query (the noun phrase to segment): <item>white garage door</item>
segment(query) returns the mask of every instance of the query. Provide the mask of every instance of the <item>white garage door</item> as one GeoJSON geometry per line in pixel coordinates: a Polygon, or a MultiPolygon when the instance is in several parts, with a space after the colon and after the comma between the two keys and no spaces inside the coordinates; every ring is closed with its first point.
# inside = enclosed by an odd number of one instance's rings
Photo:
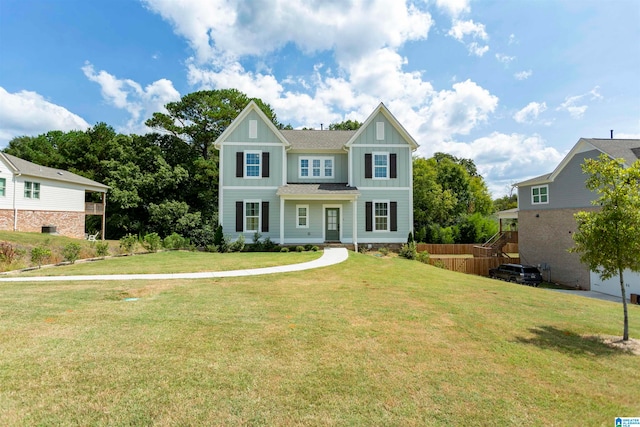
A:
{"type": "MultiPolygon", "coordinates": [[[[598,274],[591,272],[590,278],[591,282],[591,290],[614,296],[621,297],[621,293],[619,277],[615,276],[606,280],[601,280],[598,274]]],[[[626,270],[623,275],[625,286],[625,292],[628,300],[631,293],[640,294],[640,273],[636,273],[626,270]]]]}

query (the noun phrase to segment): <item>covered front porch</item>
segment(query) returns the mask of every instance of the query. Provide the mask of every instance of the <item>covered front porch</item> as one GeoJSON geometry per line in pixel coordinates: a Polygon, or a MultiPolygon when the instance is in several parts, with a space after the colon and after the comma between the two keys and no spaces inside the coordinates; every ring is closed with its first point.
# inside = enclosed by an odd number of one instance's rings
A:
{"type": "Polygon", "coordinates": [[[280,232],[279,241],[283,244],[327,244],[334,243],[353,244],[357,251],[358,231],[358,218],[357,199],[360,194],[357,188],[341,184],[288,184],[278,188],[277,193],[280,203],[280,232]]]}

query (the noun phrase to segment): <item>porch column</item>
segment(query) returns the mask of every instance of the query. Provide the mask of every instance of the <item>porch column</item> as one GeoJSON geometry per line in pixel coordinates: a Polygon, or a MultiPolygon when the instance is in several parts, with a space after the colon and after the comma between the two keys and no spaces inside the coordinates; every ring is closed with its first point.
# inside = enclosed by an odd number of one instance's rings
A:
{"type": "Polygon", "coordinates": [[[352,207],[353,215],[353,240],[354,248],[355,252],[358,252],[357,233],[357,200],[352,200],[353,209],[352,207]]]}
{"type": "Polygon", "coordinates": [[[280,214],[279,218],[280,222],[280,244],[283,245],[284,243],[284,207],[285,203],[284,199],[280,196],[280,214]]]}
{"type": "Polygon", "coordinates": [[[102,195],[102,236],[101,236],[103,241],[105,240],[106,230],[106,193],[105,191],[102,195]]]}

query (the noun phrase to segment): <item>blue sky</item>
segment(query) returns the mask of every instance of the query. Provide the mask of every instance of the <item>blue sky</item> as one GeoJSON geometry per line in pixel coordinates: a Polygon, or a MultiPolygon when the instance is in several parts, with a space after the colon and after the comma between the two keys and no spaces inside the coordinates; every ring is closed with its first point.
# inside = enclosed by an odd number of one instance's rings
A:
{"type": "Polygon", "coordinates": [[[474,160],[496,197],[507,193],[510,184],[551,171],[580,137],[609,137],[612,128],[616,138],[640,138],[640,2],[635,0],[525,0],[513,1],[425,0],[326,0],[318,1],[270,0],[241,1],[235,0],[0,0],[0,148],[19,135],[36,135],[52,130],[84,129],[102,121],[125,133],[146,133],[144,121],[167,103],[196,90],[233,87],[271,104],[281,122],[314,128],[348,119],[363,121],[380,101],[386,105],[421,145],[418,154],[427,158],[438,150],[474,160]]]}

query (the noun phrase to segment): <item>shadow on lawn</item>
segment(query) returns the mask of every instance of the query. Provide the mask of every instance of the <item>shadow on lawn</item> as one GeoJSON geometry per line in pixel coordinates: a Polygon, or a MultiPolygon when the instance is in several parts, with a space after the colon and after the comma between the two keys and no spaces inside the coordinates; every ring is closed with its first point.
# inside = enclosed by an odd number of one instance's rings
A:
{"type": "Polygon", "coordinates": [[[534,336],[530,338],[516,337],[516,341],[520,343],[534,345],[544,349],[556,350],[564,353],[576,355],[611,356],[616,356],[626,354],[624,350],[614,348],[604,343],[600,338],[593,336],[584,337],[567,330],[562,330],[552,326],[541,326],[528,329],[534,336]]]}

